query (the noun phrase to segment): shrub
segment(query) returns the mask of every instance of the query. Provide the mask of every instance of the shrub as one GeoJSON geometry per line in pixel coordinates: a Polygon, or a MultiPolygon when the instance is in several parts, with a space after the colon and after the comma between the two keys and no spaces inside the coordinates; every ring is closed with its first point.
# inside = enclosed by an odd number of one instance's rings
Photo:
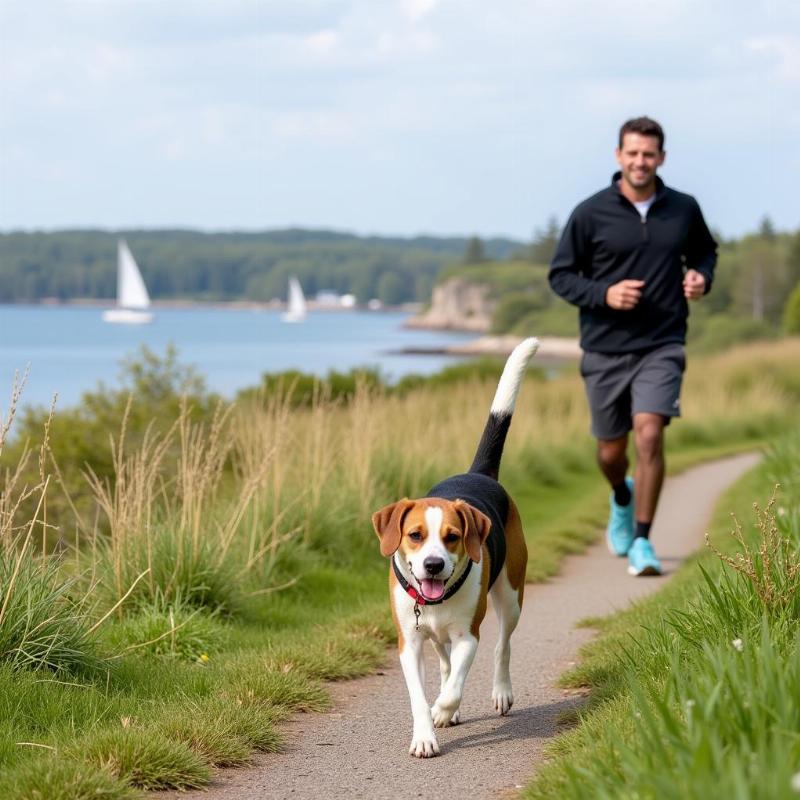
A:
{"type": "Polygon", "coordinates": [[[716,314],[708,317],[700,324],[694,325],[690,322],[689,329],[688,343],[694,352],[711,353],[725,350],[736,344],[777,338],[777,332],[773,326],[766,322],[749,318],[733,317],[726,314],[716,314]]]}
{"type": "Polygon", "coordinates": [[[311,407],[320,402],[351,401],[360,386],[372,389],[387,388],[379,370],[371,368],[362,367],[343,372],[330,370],[325,378],[295,370],[263,374],[259,387],[240,390],[237,394],[237,401],[255,400],[260,404],[266,404],[271,399],[277,398],[292,407],[311,407]]]}
{"type": "Polygon", "coordinates": [[[790,294],[785,305],[783,315],[783,330],[789,334],[800,334],[800,283],[798,283],[790,294]]]}

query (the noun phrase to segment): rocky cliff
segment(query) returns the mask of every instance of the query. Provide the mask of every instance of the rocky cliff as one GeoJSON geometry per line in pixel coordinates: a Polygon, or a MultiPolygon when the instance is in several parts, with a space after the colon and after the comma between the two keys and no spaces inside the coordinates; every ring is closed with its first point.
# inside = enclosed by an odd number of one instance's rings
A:
{"type": "Polygon", "coordinates": [[[489,298],[489,287],[468,282],[462,278],[452,278],[433,288],[431,306],[421,314],[406,321],[408,327],[486,332],[491,328],[492,317],[496,303],[489,298]]]}

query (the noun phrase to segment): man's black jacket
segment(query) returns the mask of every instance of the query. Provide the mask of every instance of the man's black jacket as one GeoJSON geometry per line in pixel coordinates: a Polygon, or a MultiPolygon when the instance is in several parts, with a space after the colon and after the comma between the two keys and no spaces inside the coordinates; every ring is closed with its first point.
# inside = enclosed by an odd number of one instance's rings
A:
{"type": "Polygon", "coordinates": [[[710,288],[716,263],[716,244],[707,227],[698,204],[693,197],[668,188],[657,176],[656,197],[644,221],[634,206],[618,189],[619,172],[612,177],[612,185],[579,204],[567,222],[551,265],[549,280],[554,291],[569,302],[580,307],[581,346],[585,350],[606,353],[644,352],[665,344],[685,341],[688,308],[682,285],[684,270],[692,267],[706,278],[706,293],[710,288]],[[613,310],[605,304],[606,289],[624,279],[644,280],[641,300],[633,310],[613,310]]]}

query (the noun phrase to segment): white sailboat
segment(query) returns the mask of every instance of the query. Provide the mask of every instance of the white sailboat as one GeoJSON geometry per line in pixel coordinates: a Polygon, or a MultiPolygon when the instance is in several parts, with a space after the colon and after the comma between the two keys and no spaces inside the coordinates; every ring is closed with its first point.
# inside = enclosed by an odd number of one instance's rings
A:
{"type": "Polygon", "coordinates": [[[306,315],[306,300],[301,286],[297,278],[293,276],[289,280],[288,303],[287,310],[282,316],[283,321],[292,323],[305,321],[306,315]]]}
{"type": "Polygon", "coordinates": [[[152,322],[153,314],[150,310],[150,300],[148,292],[137,264],[125,240],[121,239],[118,241],[117,284],[117,307],[103,312],[103,320],[107,322],[129,324],[142,324],[152,322]]]}

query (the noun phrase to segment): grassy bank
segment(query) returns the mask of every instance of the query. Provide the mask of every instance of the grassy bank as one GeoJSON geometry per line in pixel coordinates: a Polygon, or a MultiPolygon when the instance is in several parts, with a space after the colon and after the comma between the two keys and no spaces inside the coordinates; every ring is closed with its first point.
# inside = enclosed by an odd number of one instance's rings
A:
{"type": "Polygon", "coordinates": [[[663,591],[628,610],[603,620],[591,621],[603,634],[586,648],[579,665],[562,678],[565,686],[592,688],[590,703],[575,729],[551,746],[552,760],[522,794],[527,798],[767,798],[792,798],[800,791],[800,637],[800,472],[800,433],[773,447],[765,463],[725,494],[714,519],[708,548],[683,568],[663,591]],[[781,484],[774,501],[770,499],[777,484],[781,484]]]}
{"type": "MultiPolygon", "coordinates": [[[[78,415],[55,416],[25,453],[17,442],[4,474],[0,526],[0,797],[128,797],[140,789],[204,786],[213,767],[245,763],[252,751],[280,747],[280,722],[288,713],[325,707],[323,682],[367,673],[381,662],[392,633],[385,597],[385,570],[369,520],[371,511],[391,500],[424,492],[440,476],[463,469],[469,463],[495,387],[492,378],[420,386],[392,394],[364,384],[336,402],[319,390],[299,408],[285,391],[253,392],[232,409],[201,398],[190,407],[166,391],[164,380],[141,388],[149,403],[121,410],[125,424],[105,431],[97,420],[113,420],[120,398],[98,398],[78,415]],[[145,412],[160,409],[153,425],[145,412]]],[[[557,569],[560,558],[595,537],[607,495],[594,467],[583,390],[576,375],[545,382],[532,376],[522,391],[504,461],[503,478],[521,505],[532,553],[529,577],[539,580],[557,569]]],[[[672,464],[683,464],[759,444],[785,430],[800,404],[800,386],[794,366],[800,359],[800,342],[788,341],[766,347],[750,348],[690,366],[684,400],[686,418],[669,431],[672,464]]]]}

